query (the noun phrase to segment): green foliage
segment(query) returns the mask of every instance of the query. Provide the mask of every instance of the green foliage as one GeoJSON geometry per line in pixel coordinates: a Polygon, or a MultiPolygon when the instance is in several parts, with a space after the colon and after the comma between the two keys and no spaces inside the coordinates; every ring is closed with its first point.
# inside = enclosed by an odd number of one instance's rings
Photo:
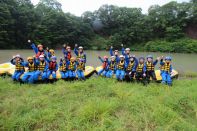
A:
{"type": "Polygon", "coordinates": [[[96,78],[91,78],[83,82],[66,82],[61,80],[56,83],[52,84],[28,85],[27,84],[21,85],[18,83],[13,83],[11,79],[5,78],[6,79],[1,78],[0,81],[1,86],[0,89],[0,130],[195,130],[197,127],[196,123],[197,119],[196,115],[197,111],[197,89],[196,87],[197,83],[196,79],[190,80],[177,80],[173,82],[173,87],[169,88],[170,87],[160,84],[151,84],[146,87],[139,84],[132,83],[118,82],[112,79],[106,79],[100,77],[96,78]]]}

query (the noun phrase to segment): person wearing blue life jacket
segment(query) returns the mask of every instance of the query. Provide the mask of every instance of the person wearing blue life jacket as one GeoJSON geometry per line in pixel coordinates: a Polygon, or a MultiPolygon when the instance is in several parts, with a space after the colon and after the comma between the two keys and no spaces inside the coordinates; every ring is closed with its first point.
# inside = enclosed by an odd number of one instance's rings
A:
{"type": "Polygon", "coordinates": [[[140,57],[138,63],[136,67],[136,71],[135,76],[137,82],[142,82],[145,86],[147,82],[146,81],[146,68],[144,68],[145,62],[145,58],[144,57],[140,57]]]}
{"type": "Polygon", "coordinates": [[[28,71],[24,73],[23,78],[22,76],[22,81],[26,83],[30,83],[30,84],[34,83],[34,75],[37,69],[36,62],[35,63],[35,58],[33,57],[28,57],[27,60],[27,62],[24,62],[24,66],[28,68],[28,71]]]}
{"type": "Polygon", "coordinates": [[[130,49],[128,48],[124,49],[123,44],[121,44],[122,48],[122,55],[124,56],[126,64],[127,63],[129,63],[130,55],[130,49]]]}
{"type": "Polygon", "coordinates": [[[126,72],[125,77],[126,81],[133,81],[134,80],[134,76],[136,71],[136,67],[138,63],[138,61],[134,55],[130,55],[129,63],[126,63],[126,72]]]}
{"type": "Polygon", "coordinates": [[[34,80],[37,81],[39,80],[39,77],[41,77],[41,80],[45,80],[47,78],[47,74],[48,64],[45,59],[44,55],[40,55],[38,60],[37,58],[35,62],[36,63],[37,69],[34,74],[34,80]]]}
{"type": "Polygon", "coordinates": [[[67,79],[68,77],[68,69],[66,59],[64,59],[60,58],[59,69],[61,76],[62,79],[67,79]]]}
{"type": "MultiPolygon", "coordinates": [[[[37,60],[41,54],[42,55],[47,56],[47,54],[45,50],[44,49],[42,44],[38,44],[37,46],[33,43],[32,42],[31,46],[34,51],[36,55],[37,60]]],[[[28,43],[31,43],[30,39],[29,41],[28,39],[28,43]]]]}
{"type": "Polygon", "coordinates": [[[80,59],[84,59],[84,63],[86,63],[86,54],[85,54],[82,46],[79,46],[77,50],[77,46],[79,45],[75,44],[74,52],[76,55],[78,60],[80,57],[80,59]]]}
{"type": "Polygon", "coordinates": [[[160,64],[160,65],[164,66],[164,72],[162,74],[162,83],[165,84],[169,84],[167,85],[172,86],[172,78],[171,80],[172,67],[171,62],[172,58],[169,56],[168,55],[165,59],[165,61],[161,61],[160,64]]]}
{"type": "Polygon", "coordinates": [[[117,80],[121,80],[120,81],[124,80],[125,76],[126,63],[123,55],[118,56],[120,57],[120,60],[117,64],[116,76],[117,80]]]}
{"type": "Polygon", "coordinates": [[[68,60],[69,62],[72,56],[71,49],[71,47],[65,44],[64,43],[62,50],[63,56],[64,54],[64,59],[68,60]]]}
{"type": "Polygon", "coordinates": [[[102,69],[98,72],[98,76],[99,75],[106,77],[108,76],[106,76],[108,71],[109,71],[109,64],[108,57],[106,56],[103,57],[103,60],[99,55],[98,57],[99,59],[102,63],[102,69]]]}
{"type": "Polygon", "coordinates": [[[152,78],[153,81],[156,81],[155,68],[156,65],[160,58],[161,57],[157,57],[157,58],[154,62],[153,60],[153,56],[152,55],[148,55],[147,57],[147,61],[146,61],[144,66],[144,70],[146,70],[146,78],[148,81],[149,82],[150,82],[150,78],[152,78]]]}
{"type": "Polygon", "coordinates": [[[110,48],[110,52],[109,50],[111,56],[114,56],[115,58],[116,63],[119,62],[120,58],[119,57],[119,51],[118,50],[114,50],[113,52],[113,46],[111,46],[110,48]]]}
{"type": "Polygon", "coordinates": [[[74,80],[76,77],[76,72],[75,74],[77,64],[76,66],[76,58],[75,57],[71,57],[70,61],[68,60],[67,59],[68,71],[68,78],[72,80],[74,80]]]}
{"type": "Polygon", "coordinates": [[[111,59],[109,63],[109,69],[106,74],[107,79],[108,78],[112,78],[113,74],[114,75],[116,71],[116,59],[115,61],[116,57],[115,56],[111,56],[111,59]]]}
{"type": "Polygon", "coordinates": [[[46,57],[46,61],[48,62],[47,77],[46,80],[49,80],[50,76],[52,75],[53,80],[57,80],[56,77],[56,73],[58,69],[57,57],[56,56],[52,56],[51,59],[50,59],[46,57]]]}
{"type": "Polygon", "coordinates": [[[85,70],[85,60],[81,58],[78,58],[78,61],[76,62],[77,64],[77,71],[76,72],[79,80],[85,80],[84,72],[85,70]]]}
{"type": "Polygon", "coordinates": [[[55,51],[53,49],[49,49],[47,46],[46,50],[47,52],[47,56],[49,59],[53,56],[55,56],[55,51]]]}
{"type": "Polygon", "coordinates": [[[14,58],[10,61],[11,63],[11,64],[15,65],[15,71],[13,75],[12,74],[12,79],[15,81],[19,81],[20,80],[20,76],[25,72],[24,64],[24,60],[23,59],[20,55],[17,55],[12,57],[14,58]]]}

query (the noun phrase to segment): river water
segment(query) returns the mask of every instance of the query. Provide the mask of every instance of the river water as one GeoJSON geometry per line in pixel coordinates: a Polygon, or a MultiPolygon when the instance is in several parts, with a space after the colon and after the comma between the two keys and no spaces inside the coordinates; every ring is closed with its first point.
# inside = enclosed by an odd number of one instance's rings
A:
{"type": "MultiPolygon", "coordinates": [[[[172,62],[173,68],[177,70],[181,73],[184,73],[197,72],[197,54],[193,54],[175,53],[168,53],[150,52],[133,52],[131,53],[136,55],[136,57],[145,56],[149,54],[153,55],[155,59],[158,56],[164,56],[168,55],[172,56],[172,62]]],[[[26,57],[34,55],[34,52],[31,50],[0,50],[0,63],[9,62],[13,55],[19,54],[23,57],[26,58],[26,57]]],[[[87,64],[85,65],[90,65],[96,67],[101,65],[101,63],[98,58],[98,55],[102,56],[106,55],[109,56],[109,52],[107,51],[85,51],[87,56],[87,64]]],[[[63,56],[61,50],[56,50],[56,55],[58,58],[63,56]]],[[[158,69],[158,65],[159,65],[158,63],[157,67],[158,69]]]]}

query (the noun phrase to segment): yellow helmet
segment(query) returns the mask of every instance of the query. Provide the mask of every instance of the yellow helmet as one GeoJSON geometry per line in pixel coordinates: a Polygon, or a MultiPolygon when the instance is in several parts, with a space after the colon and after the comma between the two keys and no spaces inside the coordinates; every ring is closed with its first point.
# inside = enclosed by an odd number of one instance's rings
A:
{"type": "Polygon", "coordinates": [[[71,57],[70,61],[71,59],[71,61],[76,59],[74,58],[76,57],[71,57]]]}
{"type": "Polygon", "coordinates": [[[52,49],[50,49],[49,52],[53,54],[54,54],[55,51],[52,49]]]}
{"type": "Polygon", "coordinates": [[[27,57],[28,62],[29,60],[33,60],[33,57],[27,57]]]}

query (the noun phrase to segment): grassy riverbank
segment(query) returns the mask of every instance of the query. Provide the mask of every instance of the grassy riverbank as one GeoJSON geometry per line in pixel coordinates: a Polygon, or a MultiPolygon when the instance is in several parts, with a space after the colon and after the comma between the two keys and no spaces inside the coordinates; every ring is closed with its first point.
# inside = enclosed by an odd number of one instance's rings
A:
{"type": "Polygon", "coordinates": [[[121,83],[115,80],[99,78],[91,78],[84,82],[69,82],[59,81],[53,84],[21,85],[18,83],[14,84],[9,78],[0,78],[0,130],[26,129],[35,130],[39,129],[44,130],[193,130],[197,129],[197,79],[189,80],[175,80],[172,89],[167,86],[156,83],[157,84],[151,84],[146,87],[139,84],[121,83]]]}

